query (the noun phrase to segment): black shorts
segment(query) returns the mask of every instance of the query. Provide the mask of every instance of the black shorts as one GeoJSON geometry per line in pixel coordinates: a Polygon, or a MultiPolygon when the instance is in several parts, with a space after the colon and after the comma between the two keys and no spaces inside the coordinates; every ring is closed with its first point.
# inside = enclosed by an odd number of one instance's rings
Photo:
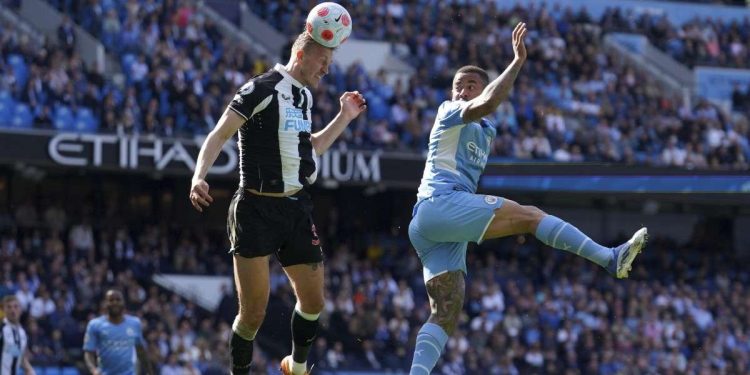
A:
{"type": "Polygon", "coordinates": [[[231,246],[230,253],[249,258],[265,256],[274,253],[283,267],[300,264],[317,263],[323,261],[322,249],[312,217],[312,202],[310,197],[304,190],[291,197],[272,197],[256,195],[240,188],[235,194],[230,203],[227,224],[227,229],[231,246]]]}

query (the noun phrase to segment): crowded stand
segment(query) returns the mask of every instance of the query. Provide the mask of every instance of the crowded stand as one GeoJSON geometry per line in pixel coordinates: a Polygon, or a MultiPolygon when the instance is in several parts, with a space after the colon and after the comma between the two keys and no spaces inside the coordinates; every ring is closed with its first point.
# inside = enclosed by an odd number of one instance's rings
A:
{"type": "MultiPolygon", "coordinates": [[[[614,373],[746,373],[750,364],[748,273],[729,242],[715,239],[727,238],[726,225],[708,220],[697,221],[689,241],[683,244],[666,237],[656,237],[634,270],[633,281],[616,281],[599,268],[579,258],[548,248],[528,236],[488,241],[469,250],[466,300],[459,330],[449,341],[446,354],[437,370],[445,374],[614,373]]],[[[21,303],[33,366],[53,369],[81,366],[81,348],[86,321],[101,313],[102,292],[113,286],[124,292],[127,310],[141,318],[151,362],[160,365],[160,373],[223,373],[227,359],[226,344],[237,305],[231,285],[226,285],[217,311],[211,312],[151,281],[152,275],[164,273],[231,276],[231,258],[226,255],[226,235],[214,226],[163,221],[118,210],[114,201],[84,209],[52,204],[43,199],[15,202],[2,216],[0,258],[2,262],[0,296],[15,294],[21,303]]],[[[405,213],[373,209],[369,218],[360,217],[355,209],[341,209],[322,213],[321,236],[327,256],[326,299],[321,332],[311,352],[310,362],[319,370],[404,370],[408,367],[417,331],[429,312],[418,261],[402,228],[405,213]]],[[[277,262],[272,262],[270,315],[283,318],[267,320],[261,332],[276,342],[285,342],[288,334],[287,317],[295,298],[277,262]]],[[[263,341],[256,352],[255,373],[273,374],[285,349],[263,341]]],[[[382,204],[395,198],[386,196],[375,197],[382,204]]],[[[353,205],[352,194],[340,197],[353,205]]]]}
{"type": "MultiPolygon", "coordinates": [[[[502,10],[486,3],[444,10],[433,4],[416,13],[415,6],[396,2],[380,5],[370,14],[364,2],[349,7],[357,23],[353,37],[402,43],[410,47],[404,58],[415,66],[416,72],[409,80],[387,85],[384,71],[368,75],[359,63],[346,68],[334,65],[315,93],[313,128],[320,129],[338,110],[337,92],[355,89],[365,93],[370,108],[346,132],[339,142],[349,147],[424,152],[437,106],[446,98],[453,69],[465,63],[478,64],[497,74],[512,57],[508,37],[513,20],[524,19],[530,24],[528,67],[522,72],[511,100],[500,108],[494,118],[499,129],[492,156],[516,160],[573,161],[594,161],[694,168],[747,169],[750,156],[747,120],[733,117],[706,101],[685,102],[681,97],[666,96],[640,72],[603,51],[601,27],[641,29],[642,22],[628,22],[615,11],[598,21],[581,9],[528,7],[502,10]]],[[[227,43],[216,27],[187,2],[109,1],[87,3],[49,0],[51,4],[71,15],[59,27],[57,40],[41,48],[19,48],[15,30],[4,28],[2,44],[5,60],[2,65],[3,86],[0,90],[0,109],[11,115],[13,126],[165,136],[189,136],[210,131],[236,89],[249,78],[270,68],[276,56],[259,56],[234,43],[227,43]],[[86,68],[71,48],[70,22],[75,22],[97,37],[122,64],[125,82],[113,82],[86,68]]],[[[297,32],[289,27],[302,24],[303,12],[277,2],[251,2],[251,9],[290,36],[297,32]]],[[[746,96],[745,88],[738,88],[738,94],[746,96]]]]}

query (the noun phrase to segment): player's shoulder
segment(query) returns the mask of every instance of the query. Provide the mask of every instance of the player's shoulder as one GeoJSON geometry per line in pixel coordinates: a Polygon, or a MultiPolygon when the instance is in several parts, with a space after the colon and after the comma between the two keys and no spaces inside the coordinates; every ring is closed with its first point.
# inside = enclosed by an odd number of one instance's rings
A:
{"type": "Polygon", "coordinates": [[[438,108],[438,112],[443,112],[462,109],[465,102],[460,100],[446,100],[442,102],[438,108]]]}
{"type": "Polygon", "coordinates": [[[92,327],[97,328],[103,325],[107,322],[107,318],[105,315],[101,315],[94,318],[89,321],[88,325],[92,327]]]}
{"type": "Polygon", "coordinates": [[[281,78],[280,74],[272,70],[268,72],[252,77],[237,90],[237,94],[246,97],[252,94],[271,92],[281,78]]]}
{"type": "Polygon", "coordinates": [[[266,72],[255,76],[248,81],[251,82],[256,86],[263,89],[272,89],[283,79],[283,75],[275,69],[272,69],[266,72]]]}
{"type": "Polygon", "coordinates": [[[139,317],[133,315],[125,314],[124,316],[124,320],[128,323],[134,325],[140,325],[141,323],[141,321],[139,317]]]}

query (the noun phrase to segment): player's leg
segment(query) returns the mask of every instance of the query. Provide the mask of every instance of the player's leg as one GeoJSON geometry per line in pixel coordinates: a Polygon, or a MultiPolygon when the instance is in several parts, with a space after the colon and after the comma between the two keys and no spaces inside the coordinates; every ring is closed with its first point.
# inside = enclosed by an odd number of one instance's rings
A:
{"type": "Polygon", "coordinates": [[[284,268],[292,284],[297,300],[292,316],[291,322],[293,341],[291,363],[285,363],[286,370],[293,374],[305,374],[307,370],[307,358],[311,347],[317,335],[319,316],[324,307],[324,268],[323,261],[313,263],[293,265],[284,268]]]}
{"type": "Polygon", "coordinates": [[[463,304],[465,290],[464,279],[466,268],[466,256],[467,242],[436,242],[426,237],[423,231],[431,232],[432,226],[427,220],[419,220],[421,215],[431,215],[432,207],[417,214],[410,224],[409,229],[409,237],[422,263],[425,283],[431,307],[431,314],[428,320],[420,329],[417,336],[410,374],[430,374],[440,357],[449,337],[455,331],[463,304]],[[421,222],[424,228],[417,226],[421,222]]]}
{"type": "Polygon", "coordinates": [[[324,307],[324,270],[322,250],[310,212],[312,207],[309,202],[299,202],[305,209],[290,212],[290,217],[294,218],[294,224],[289,238],[279,252],[279,259],[293,287],[297,300],[291,319],[292,339],[292,355],[284,358],[281,364],[281,372],[286,375],[290,374],[301,375],[307,373],[307,356],[316,337],[319,323],[318,318],[324,307]]]}
{"type": "Polygon", "coordinates": [[[553,215],[549,215],[534,206],[521,205],[511,200],[504,199],[502,205],[494,211],[494,216],[481,239],[488,239],[505,237],[511,235],[532,233],[542,242],[552,247],[570,252],[583,257],[605,268],[619,278],[627,277],[631,264],[644,245],[647,237],[646,229],[642,227],[628,242],[613,249],[598,244],[574,226],[553,215]]]}
{"type": "Polygon", "coordinates": [[[254,338],[264,319],[268,302],[270,289],[269,284],[269,256],[247,258],[235,253],[234,257],[234,276],[238,294],[239,304],[239,310],[232,327],[233,334],[230,343],[230,362],[232,374],[249,374],[253,353],[254,338]]]}
{"type": "Polygon", "coordinates": [[[239,304],[239,311],[232,327],[233,334],[230,343],[230,366],[233,374],[249,374],[252,359],[254,338],[265,316],[270,291],[269,282],[269,255],[277,251],[281,243],[278,223],[269,222],[270,213],[276,212],[278,202],[274,198],[262,197],[240,190],[235,195],[230,204],[227,222],[227,227],[233,256],[235,281],[237,288],[239,304]]]}
{"type": "Polygon", "coordinates": [[[446,343],[455,330],[457,326],[464,302],[465,288],[464,271],[456,270],[444,273],[434,277],[425,283],[431,307],[431,313],[426,324],[422,326],[417,335],[413,359],[410,371],[410,375],[417,375],[430,374],[441,355],[446,343]]]}

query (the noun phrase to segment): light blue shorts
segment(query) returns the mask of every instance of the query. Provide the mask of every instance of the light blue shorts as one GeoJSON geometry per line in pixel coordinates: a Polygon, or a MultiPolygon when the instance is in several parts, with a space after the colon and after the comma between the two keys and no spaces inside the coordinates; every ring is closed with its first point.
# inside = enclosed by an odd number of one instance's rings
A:
{"type": "Polygon", "coordinates": [[[468,242],[481,242],[488,227],[495,215],[494,210],[502,206],[503,199],[495,196],[474,194],[460,191],[455,191],[450,193],[429,198],[418,202],[414,210],[414,215],[409,226],[409,237],[422,263],[425,282],[436,276],[449,271],[460,270],[466,273],[466,253],[468,242]]]}

